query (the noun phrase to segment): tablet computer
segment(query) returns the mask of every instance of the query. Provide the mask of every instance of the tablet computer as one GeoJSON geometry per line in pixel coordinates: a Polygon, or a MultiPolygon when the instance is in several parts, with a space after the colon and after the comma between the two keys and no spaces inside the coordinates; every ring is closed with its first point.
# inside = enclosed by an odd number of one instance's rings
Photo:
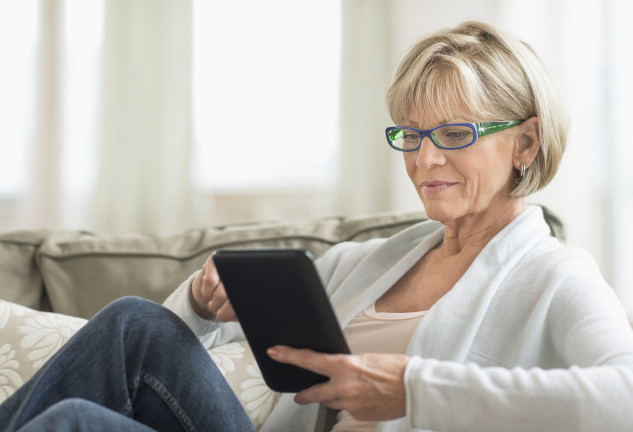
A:
{"type": "Polygon", "coordinates": [[[230,249],[218,250],[213,253],[213,260],[231,303],[267,385],[273,390],[280,392],[295,392],[324,381],[328,378],[302,368],[277,362],[271,359],[266,352],[268,348],[277,345],[285,345],[297,348],[306,348],[325,353],[349,353],[348,346],[313,262],[313,257],[309,252],[297,249],[274,249],[230,249]]]}

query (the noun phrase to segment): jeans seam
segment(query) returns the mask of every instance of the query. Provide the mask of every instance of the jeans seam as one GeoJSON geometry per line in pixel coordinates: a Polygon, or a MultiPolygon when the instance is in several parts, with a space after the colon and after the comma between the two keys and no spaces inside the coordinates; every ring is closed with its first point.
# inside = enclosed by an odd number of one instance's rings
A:
{"type": "Polygon", "coordinates": [[[160,380],[148,373],[142,371],[141,376],[141,380],[153,390],[165,403],[179,420],[184,429],[193,432],[197,430],[190,418],[180,404],[172,394],[163,384],[160,380]]]}

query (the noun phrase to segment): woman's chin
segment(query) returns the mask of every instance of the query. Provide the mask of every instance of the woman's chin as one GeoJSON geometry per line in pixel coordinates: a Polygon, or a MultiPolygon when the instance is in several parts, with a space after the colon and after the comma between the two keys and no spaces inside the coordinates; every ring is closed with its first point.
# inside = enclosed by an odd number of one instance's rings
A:
{"type": "Polygon", "coordinates": [[[441,203],[436,201],[428,203],[424,203],[425,213],[430,219],[438,221],[444,224],[453,219],[455,219],[456,214],[454,206],[452,206],[448,203],[443,202],[441,203]]]}

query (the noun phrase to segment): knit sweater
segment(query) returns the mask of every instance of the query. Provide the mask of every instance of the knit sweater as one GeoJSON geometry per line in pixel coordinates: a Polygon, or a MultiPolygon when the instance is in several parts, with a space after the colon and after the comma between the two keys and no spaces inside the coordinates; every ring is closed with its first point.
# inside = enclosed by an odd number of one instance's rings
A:
{"type": "MultiPolygon", "coordinates": [[[[550,235],[540,208],[530,206],[501,231],[486,245],[460,280],[428,311],[414,332],[407,350],[411,358],[405,372],[406,416],[397,420],[379,423],[378,431],[435,430],[440,431],[626,431],[633,424],[633,334],[619,301],[603,279],[593,259],[584,251],[563,245],[550,235]]],[[[342,243],[333,247],[316,263],[340,322],[343,328],[360,312],[379,298],[425,254],[443,240],[442,224],[431,221],[418,224],[387,239],[376,239],[361,243],[342,243]]],[[[166,305],[180,315],[208,347],[244,338],[238,323],[223,324],[202,320],[191,309],[187,294],[193,276],[166,301],[166,305]]],[[[291,395],[282,395],[261,431],[312,431],[320,421],[322,412],[316,404],[301,406],[294,404],[291,395]]]]}

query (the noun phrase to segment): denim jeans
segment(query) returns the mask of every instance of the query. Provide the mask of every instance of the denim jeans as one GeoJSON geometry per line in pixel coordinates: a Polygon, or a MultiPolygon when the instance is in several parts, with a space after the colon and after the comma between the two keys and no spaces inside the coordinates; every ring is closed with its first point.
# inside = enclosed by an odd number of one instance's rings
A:
{"type": "Polygon", "coordinates": [[[181,319],[162,306],[143,299],[129,297],[115,301],[97,314],[81,329],[27,382],[0,406],[0,430],[5,431],[130,431],[255,431],[254,427],[234,394],[200,342],[181,319]]]}

